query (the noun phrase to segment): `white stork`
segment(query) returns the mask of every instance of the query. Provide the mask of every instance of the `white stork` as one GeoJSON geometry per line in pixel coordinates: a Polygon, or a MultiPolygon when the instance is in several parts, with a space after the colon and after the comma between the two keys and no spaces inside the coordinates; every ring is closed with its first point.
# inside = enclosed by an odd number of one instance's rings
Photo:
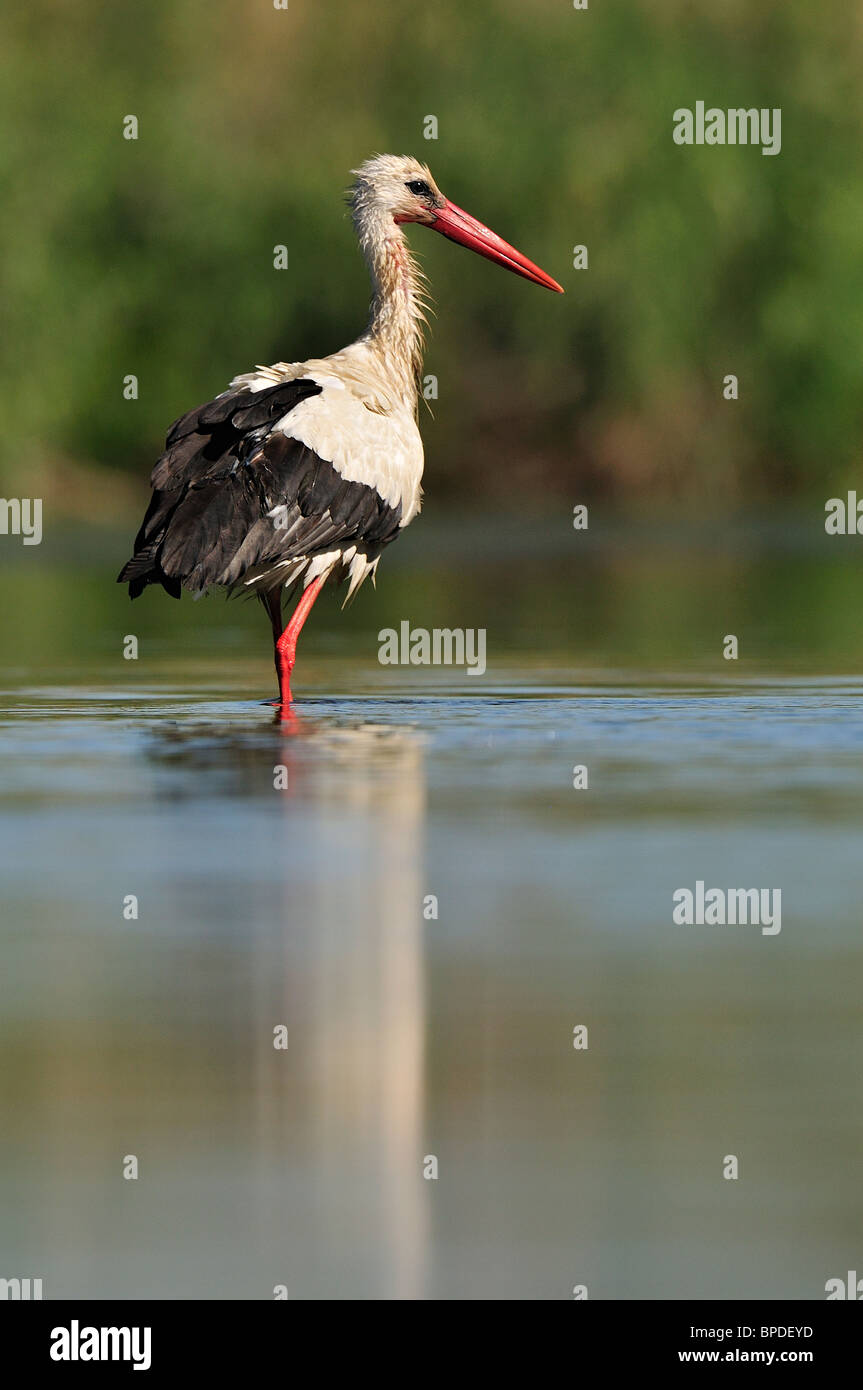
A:
{"type": "Polygon", "coordinates": [[[428,168],[413,158],[384,155],[369,160],[356,171],[349,199],[355,229],[370,275],[373,289],[369,326],[356,342],[329,357],[266,367],[235,377],[227,391],[182,416],[168,431],[165,450],[151,475],[153,494],[130,559],[119,576],[135,599],[149,583],[159,583],[176,599],[183,588],[196,594],[214,585],[256,591],[271,620],[282,710],[291,704],[290,682],[300,630],[327,578],[349,579],[346,602],[377,567],[381,552],[419,512],[424,454],[417,421],[425,318],[421,274],[410,253],[401,225],[419,222],[537,284],[562,293],[561,286],[509,244],[440,194],[428,168]],[[283,629],[282,592],[302,583],[302,595],[287,627],[283,629]]]}

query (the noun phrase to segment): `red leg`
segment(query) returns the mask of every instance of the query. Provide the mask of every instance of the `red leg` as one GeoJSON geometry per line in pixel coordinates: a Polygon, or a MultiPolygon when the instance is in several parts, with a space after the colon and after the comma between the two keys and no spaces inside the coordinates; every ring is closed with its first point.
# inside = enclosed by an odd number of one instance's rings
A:
{"type": "Polygon", "coordinates": [[[280,699],[283,707],[289,706],[291,702],[290,678],[295,664],[297,640],[306,619],[326,579],[327,575],[321,575],[310,584],[304,591],[287,626],[275,643],[275,657],[280,689],[280,699]]]}

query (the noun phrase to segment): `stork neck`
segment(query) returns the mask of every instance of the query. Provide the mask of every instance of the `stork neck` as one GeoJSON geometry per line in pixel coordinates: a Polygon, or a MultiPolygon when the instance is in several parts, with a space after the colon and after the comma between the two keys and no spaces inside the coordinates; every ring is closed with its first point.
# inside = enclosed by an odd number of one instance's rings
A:
{"type": "Polygon", "coordinates": [[[366,338],[383,356],[389,369],[399,374],[402,386],[416,399],[422,371],[424,317],[420,272],[410,253],[406,239],[399,226],[388,219],[377,230],[377,234],[362,239],[372,285],[372,300],[366,338]]]}

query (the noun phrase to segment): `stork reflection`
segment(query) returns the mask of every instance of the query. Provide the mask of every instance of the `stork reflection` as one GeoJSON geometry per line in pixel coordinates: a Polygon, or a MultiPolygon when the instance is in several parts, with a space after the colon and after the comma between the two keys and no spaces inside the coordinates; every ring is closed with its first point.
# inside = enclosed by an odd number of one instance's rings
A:
{"type": "MultiPolygon", "coordinates": [[[[252,1119],[259,1165],[256,1206],[262,1245],[273,1220],[272,1190],[283,1194],[283,1214],[308,1260],[325,1271],[350,1259],[372,1282],[356,1294],[413,1299],[422,1297],[426,1235],[424,1155],[424,994],[423,918],[426,781],[424,739],[412,727],[354,720],[314,706],[272,726],[251,722],[229,732],[204,723],[159,729],[150,752],[163,767],[180,766],[183,786],[243,801],[235,824],[259,829],[248,849],[256,868],[246,923],[236,922],[238,931],[248,930],[248,973],[236,986],[249,992],[241,1006],[258,1036],[249,1079],[254,1088],[252,1119]],[[273,1030],[288,1028],[288,1052],[273,1049],[273,1030]]],[[[305,1277],[303,1269],[290,1273],[296,1287],[305,1277]]]]}

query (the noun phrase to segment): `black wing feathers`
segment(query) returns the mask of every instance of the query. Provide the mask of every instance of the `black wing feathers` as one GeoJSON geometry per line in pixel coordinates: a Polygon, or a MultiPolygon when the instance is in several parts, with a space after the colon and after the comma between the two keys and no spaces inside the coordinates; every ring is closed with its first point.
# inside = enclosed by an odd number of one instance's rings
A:
{"type": "Polygon", "coordinates": [[[134,555],[121,572],[119,582],[129,582],[130,597],[137,597],[148,583],[161,583],[168,593],[179,599],[181,586],[196,592],[212,584],[235,584],[248,569],[361,541],[365,552],[375,554],[398,533],[402,507],[391,508],[372,487],[345,480],[335,467],[310,449],[273,428],[298,402],[323,390],[314,380],[282,382],[254,393],[245,387],[230,391],[180,417],[168,431],[165,450],[152,472],[153,495],[134,546],[134,555]]]}

